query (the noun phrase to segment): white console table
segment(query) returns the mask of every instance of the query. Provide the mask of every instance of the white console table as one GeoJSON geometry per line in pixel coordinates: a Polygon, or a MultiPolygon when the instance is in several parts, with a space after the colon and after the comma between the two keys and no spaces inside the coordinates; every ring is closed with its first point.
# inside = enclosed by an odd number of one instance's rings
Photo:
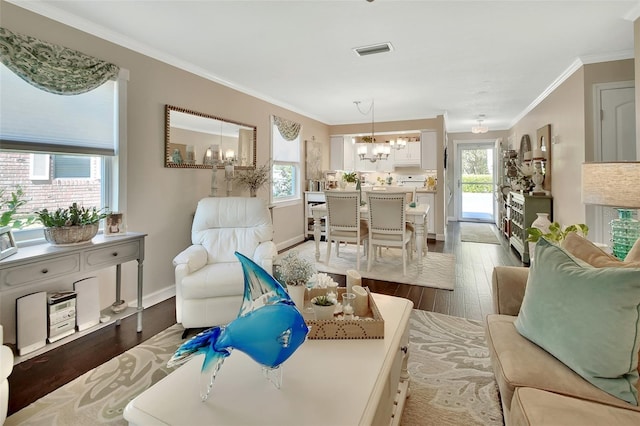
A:
{"type": "MultiPolygon", "coordinates": [[[[18,252],[0,261],[0,296],[4,297],[10,294],[9,303],[13,302],[13,312],[15,312],[15,297],[41,290],[39,284],[109,267],[116,266],[116,301],[121,300],[121,263],[136,260],[138,264],[137,277],[137,308],[130,307],[118,314],[114,314],[108,308],[102,312],[111,317],[111,322],[119,323],[120,319],[137,313],[137,331],[142,332],[143,266],[146,234],[129,232],[125,234],[106,237],[102,234],[95,237],[89,243],[70,246],[56,246],[48,244],[42,244],[20,248],[18,252]]],[[[5,341],[12,342],[10,330],[15,331],[15,313],[3,311],[0,318],[5,330],[5,341]]],[[[56,342],[62,344],[101,327],[99,325],[56,342]]],[[[34,352],[31,356],[54,347],[53,344],[34,352]]],[[[17,356],[16,363],[24,360],[17,356]]],[[[6,309],[8,303],[3,303],[6,309]]]]}
{"type": "Polygon", "coordinates": [[[322,340],[307,340],[283,365],[283,384],[278,390],[262,376],[260,365],[240,351],[233,351],[219,370],[208,399],[202,403],[200,396],[202,356],[194,358],[133,399],[125,408],[124,417],[131,425],[265,425],[346,425],[386,426],[399,424],[409,386],[409,376],[407,371],[409,320],[413,304],[407,299],[371,293],[384,320],[384,339],[322,340]]]}

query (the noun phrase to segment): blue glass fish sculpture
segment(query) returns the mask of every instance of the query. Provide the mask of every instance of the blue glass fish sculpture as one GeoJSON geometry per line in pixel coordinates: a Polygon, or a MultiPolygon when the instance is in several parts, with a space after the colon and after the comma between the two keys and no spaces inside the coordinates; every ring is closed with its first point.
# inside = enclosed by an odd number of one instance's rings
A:
{"type": "Polygon", "coordinates": [[[237,349],[245,353],[260,364],[269,369],[278,369],[282,363],[290,357],[305,340],[309,330],[302,316],[280,283],[261,267],[240,253],[234,252],[242,266],[244,277],[244,299],[237,318],[225,326],[216,326],[200,333],[180,346],[166,366],[171,367],[183,364],[198,354],[204,354],[205,358],[201,370],[201,397],[203,401],[207,399],[218,371],[226,358],[230,355],[233,349],[237,349]]]}

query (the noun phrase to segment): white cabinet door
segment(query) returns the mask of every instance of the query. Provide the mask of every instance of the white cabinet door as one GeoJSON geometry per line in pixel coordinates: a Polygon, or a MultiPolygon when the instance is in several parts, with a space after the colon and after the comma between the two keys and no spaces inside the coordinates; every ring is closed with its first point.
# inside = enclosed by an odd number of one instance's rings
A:
{"type": "Polygon", "coordinates": [[[407,142],[406,147],[398,150],[393,150],[394,161],[394,165],[399,166],[421,166],[421,142],[407,142]]]}
{"type": "Polygon", "coordinates": [[[330,141],[330,170],[355,170],[354,157],[355,148],[351,137],[345,136],[331,136],[330,141]]]}
{"type": "Polygon", "coordinates": [[[356,153],[355,155],[356,149],[352,137],[345,136],[343,139],[343,170],[356,170],[355,165],[355,159],[356,153]]]}
{"type": "Polygon", "coordinates": [[[438,150],[437,139],[437,131],[433,130],[425,130],[421,132],[421,138],[422,152],[421,157],[422,159],[421,164],[421,168],[425,170],[438,170],[437,161],[437,154],[438,150]]]}
{"type": "Polygon", "coordinates": [[[330,170],[344,170],[344,136],[332,136],[330,139],[330,164],[329,166],[330,170]]]}

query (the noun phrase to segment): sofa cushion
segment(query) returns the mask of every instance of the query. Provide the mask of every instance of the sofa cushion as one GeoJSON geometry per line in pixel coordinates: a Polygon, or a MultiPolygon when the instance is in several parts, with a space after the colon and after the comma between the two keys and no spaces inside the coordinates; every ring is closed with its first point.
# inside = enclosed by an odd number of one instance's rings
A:
{"type": "Polygon", "coordinates": [[[570,232],[565,238],[562,243],[562,247],[572,255],[582,260],[595,267],[617,267],[640,268],[640,260],[628,255],[624,262],[612,255],[605,252],[589,240],[581,236],[574,232],[570,232]]]}
{"type": "Polygon", "coordinates": [[[588,381],[603,390],[634,405],[638,405],[638,394],[636,386],[638,379],[638,358],[640,323],[640,268],[595,268],[576,258],[563,249],[541,238],[536,247],[535,262],[531,268],[521,309],[514,324],[519,333],[546,350],[588,381]]]}
{"type": "Polygon", "coordinates": [[[496,380],[499,387],[503,406],[507,410],[511,405],[511,400],[516,389],[523,386],[536,388],[583,399],[623,407],[629,407],[640,412],[640,407],[634,406],[613,396],[594,386],[547,352],[519,334],[514,325],[515,316],[491,314],[486,317],[486,336],[496,380]]]}
{"type": "Polygon", "coordinates": [[[620,426],[640,424],[640,412],[627,409],[614,407],[560,395],[532,388],[524,387],[516,389],[511,406],[510,414],[507,424],[513,426],[528,425],[526,426],[543,425],[613,425],[620,426]]]}

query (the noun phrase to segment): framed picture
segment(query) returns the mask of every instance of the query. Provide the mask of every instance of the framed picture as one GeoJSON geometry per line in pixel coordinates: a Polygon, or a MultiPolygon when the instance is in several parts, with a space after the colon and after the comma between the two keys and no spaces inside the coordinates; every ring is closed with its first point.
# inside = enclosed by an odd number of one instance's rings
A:
{"type": "Polygon", "coordinates": [[[17,252],[17,246],[10,227],[9,226],[0,227],[0,259],[7,257],[17,252]]]}
{"type": "Polygon", "coordinates": [[[321,180],[323,177],[321,166],[322,162],[322,146],[321,142],[315,140],[315,136],[313,135],[312,140],[305,140],[306,145],[305,148],[306,154],[305,162],[306,180],[321,180]]]}
{"type": "Polygon", "coordinates": [[[126,227],[124,221],[124,214],[122,213],[115,212],[107,215],[105,219],[104,236],[112,236],[126,234],[126,227]]]}

